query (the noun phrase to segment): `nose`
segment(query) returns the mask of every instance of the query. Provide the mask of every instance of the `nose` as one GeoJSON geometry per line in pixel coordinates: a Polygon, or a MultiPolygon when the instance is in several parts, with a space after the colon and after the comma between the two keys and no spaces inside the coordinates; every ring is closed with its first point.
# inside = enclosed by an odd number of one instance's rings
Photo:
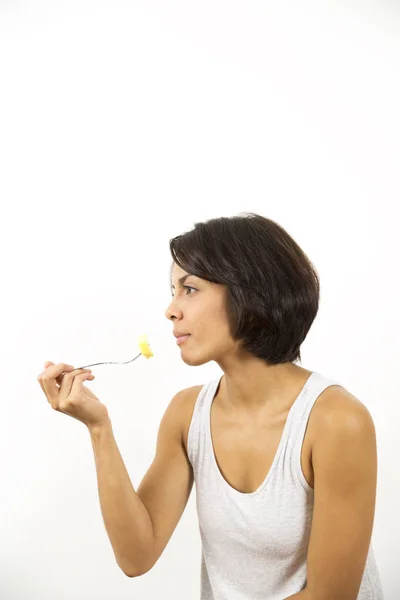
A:
{"type": "Polygon", "coordinates": [[[170,303],[165,312],[165,314],[166,318],[170,320],[175,314],[175,317],[178,311],[174,307],[174,299],[173,297],[170,303]]]}

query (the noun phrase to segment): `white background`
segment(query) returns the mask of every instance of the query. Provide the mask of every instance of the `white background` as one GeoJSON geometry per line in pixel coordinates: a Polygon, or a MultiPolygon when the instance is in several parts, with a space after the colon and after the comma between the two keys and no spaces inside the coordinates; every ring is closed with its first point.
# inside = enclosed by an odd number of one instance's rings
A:
{"type": "Polygon", "coordinates": [[[221,374],[216,362],[192,369],[183,362],[164,313],[170,301],[169,276],[169,239],[192,228],[197,221],[251,210],[277,221],[294,237],[315,264],[321,279],[320,311],[302,347],[302,366],[339,381],[366,405],[374,418],[378,443],[378,480],[376,513],[372,541],[387,600],[397,600],[400,594],[398,559],[400,550],[398,433],[399,429],[399,270],[400,10],[394,1],[279,2],[226,0],[183,1],[2,0],[0,4],[0,140],[1,362],[2,368],[0,436],[1,466],[0,596],[3,600],[182,599],[199,598],[201,549],[194,489],[184,514],[157,565],[142,578],[128,579],[118,567],[102,521],[92,448],[86,427],[49,406],[37,380],[46,360],[79,365],[102,361],[127,361],[137,355],[137,335],[146,332],[156,356],[123,366],[107,365],[92,368],[97,378],[88,384],[109,409],[117,442],[136,490],[152,461],[160,419],[173,395],[180,389],[205,382],[221,374]]]}

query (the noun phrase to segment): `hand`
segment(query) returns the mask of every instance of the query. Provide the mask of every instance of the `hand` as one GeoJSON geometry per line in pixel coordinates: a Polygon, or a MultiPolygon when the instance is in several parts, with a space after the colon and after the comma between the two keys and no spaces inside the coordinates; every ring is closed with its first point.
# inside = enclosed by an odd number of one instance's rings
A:
{"type": "Polygon", "coordinates": [[[109,419],[108,410],[92,392],[82,384],[84,380],[93,380],[94,376],[89,369],[82,369],[74,370],[73,366],[62,363],[56,365],[51,362],[45,362],[45,370],[37,378],[46,397],[53,409],[68,415],[82,422],[89,428],[98,426],[107,423],[109,419]]]}

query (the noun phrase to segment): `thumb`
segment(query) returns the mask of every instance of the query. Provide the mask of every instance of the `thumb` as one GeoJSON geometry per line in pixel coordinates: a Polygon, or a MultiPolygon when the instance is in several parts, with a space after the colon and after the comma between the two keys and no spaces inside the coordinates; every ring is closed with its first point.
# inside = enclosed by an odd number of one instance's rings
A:
{"type": "Polygon", "coordinates": [[[44,364],[45,368],[46,368],[50,366],[55,364],[50,361],[46,361],[44,364]]]}

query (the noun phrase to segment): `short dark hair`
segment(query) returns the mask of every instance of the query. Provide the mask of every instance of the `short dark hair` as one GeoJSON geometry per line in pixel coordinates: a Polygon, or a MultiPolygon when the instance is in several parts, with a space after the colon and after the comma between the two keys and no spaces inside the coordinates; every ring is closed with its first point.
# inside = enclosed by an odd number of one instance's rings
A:
{"type": "Polygon", "coordinates": [[[174,263],[187,272],[209,281],[225,285],[227,289],[227,310],[229,327],[232,338],[248,352],[271,365],[301,360],[300,348],[318,312],[320,285],[317,271],[305,253],[283,227],[274,221],[256,213],[246,212],[236,216],[215,218],[202,222],[195,223],[194,229],[171,239],[169,243],[172,257],[171,276],[174,263]]]}

